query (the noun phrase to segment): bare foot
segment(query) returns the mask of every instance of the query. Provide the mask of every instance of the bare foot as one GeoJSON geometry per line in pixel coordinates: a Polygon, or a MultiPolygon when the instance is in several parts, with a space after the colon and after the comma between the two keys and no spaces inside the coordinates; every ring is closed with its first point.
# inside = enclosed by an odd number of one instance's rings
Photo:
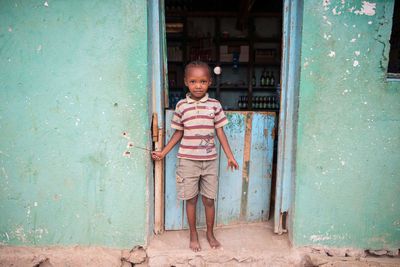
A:
{"type": "Polygon", "coordinates": [[[198,236],[197,231],[193,231],[195,232],[190,232],[190,250],[191,248],[193,252],[199,252],[201,249],[198,239],[198,236]]]}
{"type": "Polygon", "coordinates": [[[207,232],[207,239],[211,247],[211,248],[216,249],[218,249],[222,247],[220,243],[216,239],[213,233],[214,232],[207,232]]]}

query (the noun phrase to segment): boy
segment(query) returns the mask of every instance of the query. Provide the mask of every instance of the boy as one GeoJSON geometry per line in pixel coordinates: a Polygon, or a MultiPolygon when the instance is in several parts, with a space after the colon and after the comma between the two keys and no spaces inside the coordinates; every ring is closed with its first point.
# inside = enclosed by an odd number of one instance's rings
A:
{"type": "Polygon", "coordinates": [[[161,152],[153,151],[151,156],[155,160],[162,160],[166,155],[175,145],[182,138],[178,154],[178,160],[176,178],[178,199],[186,200],[186,209],[190,232],[190,248],[195,252],[201,251],[196,226],[196,204],[200,186],[200,192],[205,209],[207,229],[207,240],[212,248],[220,248],[221,244],[216,240],[213,231],[215,212],[214,202],[218,191],[218,156],[216,152],[214,136],[214,129],[223,148],[228,159],[228,168],[239,170],[239,166],[234,158],[228,143],[226,136],[222,127],[228,123],[219,101],[209,98],[207,92],[208,88],[211,84],[211,72],[209,67],[206,63],[199,61],[195,61],[188,64],[185,69],[185,75],[184,82],[191,92],[187,94],[185,99],[180,100],[177,104],[171,127],[176,130],[170,141],[161,152]]]}

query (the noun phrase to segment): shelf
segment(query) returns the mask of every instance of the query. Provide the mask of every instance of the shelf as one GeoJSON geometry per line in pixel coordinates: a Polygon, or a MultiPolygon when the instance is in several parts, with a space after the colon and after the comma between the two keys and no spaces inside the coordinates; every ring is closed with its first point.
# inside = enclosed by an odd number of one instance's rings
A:
{"type": "Polygon", "coordinates": [[[231,85],[227,86],[229,85],[223,85],[225,86],[220,86],[220,89],[237,89],[242,90],[246,90],[249,88],[246,86],[239,86],[231,85]]]}
{"type": "Polygon", "coordinates": [[[280,67],[281,65],[281,63],[279,62],[268,62],[262,63],[258,62],[254,62],[253,65],[255,67],[264,67],[269,66],[280,67]]]}
{"type": "MultiPolygon", "coordinates": [[[[223,66],[233,66],[233,63],[231,62],[220,62],[220,65],[223,66]]],[[[250,63],[248,62],[238,62],[237,65],[240,66],[246,66],[250,63]]]]}
{"type": "MultiPolygon", "coordinates": [[[[238,17],[238,12],[211,12],[181,11],[166,11],[166,17],[238,17]]],[[[248,15],[251,17],[282,17],[282,13],[280,12],[255,12],[248,15]]]]}
{"type": "Polygon", "coordinates": [[[180,42],[186,38],[182,35],[184,34],[166,34],[166,37],[167,41],[178,42],[180,42]]]}
{"type": "MultiPolygon", "coordinates": [[[[239,86],[231,85],[229,86],[225,85],[220,87],[221,90],[228,89],[226,90],[233,89],[242,90],[246,90],[249,88],[246,86],[239,86]]],[[[269,87],[254,87],[251,89],[258,91],[273,91],[280,87],[271,86],[267,86],[269,87]]],[[[171,90],[182,90],[186,88],[183,86],[169,86],[168,89],[171,90]]],[[[218,88],[215,86],[212,86],[208,87],[208,90],[215,90],[218,88]]]]}
{"type": "Polygon", "coordinates": [[[255,37],[253,40],[253,42],[258,43],[280,43],[282,42],[281,38],[270,38],[266,37],[268,38],[260,37],[255,37]]]}
{"type": "MultiPolygon", "coordinates": [[[[170,11],[165,14],[172,17],[166,21],[178,21],[184,23],[183,33],[173,33],[167,35],[167,45],[170,41],[172,46],[179,46],[182,51],[182,62],[176,61],[171,61],[167,62],[179,73],[190,60],[192,53],[205,58],[209,58],[213,61],[206,61],[212,69],[217,65],[221,66],[223,75],[219,76],[218,83],[214,83],[208,89],[210,96],[220,99],[227,99],[226,104],[230,104],[234,110],[242,111],[279,112],[279,109],[239,109],[234,103],[233,98],[239,95],[254,96],[271,96],[276,97],[278,87],[274,86],[265,86],[267,87],[256,86],[252,87],[251,82],[253,73],[258,73],[263,68],[270,71],[277,72],[281,66],[280,59],[277,52],[273,54],[264,53],[258,53],[257,49],[272,49],[277,50],[281,45],[282,39],[278,34],[272,37],[260,36],[263,34],[250,30],[243,32],[232,31],[226,26],[222,27],[221,23],[227,23],[233,27],[235,26],[233,20],[227,18],[238,18],[238,12],[195,12],[184,10],[179,11],[170,11]],[[236,47],[243,46],[248,46],[249,54],[248,62],[240,62],[236,63],[240,74],[238,78],[232,77],[233,59],[224,56],[225,51],[221,50],[221,46],[228,46],[228,52],[236,51],[236,47]],[[188,21],[195,22],[202,19],[203,17],[211,26],[198,35],[204,37],[197,37],[197,31],[188,31],[188,21]],[[223,82],[239,82],[244,81],[246,85],[237,85],[233,84],[227,85],[223,82]],[[267,62],[253,62],[257,54],[257,60],[271,61],[267,62]],[[221,30],[227,30],[230,34],[223,35],[221,30]],[[229,61],[215,61],[223,59],[229,61]],[[193,17],[197,17],[197,19],[192,20],[193,17]],[[272,55],[268,57],[263,54],[272,55]]],[[[249,14],[249,23],[263,23],[262,20],[257,20],[252,18],[259,17],[282,17],[282,13],[259,13],[249,14]]],[[[183,85],[168,87],[172,95],[190,91],[183,85]]],[[[179,77],[174,77],[175,82],[179,77]]],[[[260,81],[257,77],[257,85],[260,81]]],[[[242,57],[242,59],[247,59],[247,57],[242,57]]],[[[171,82],[176,85],[177,83],[171,82]]]]}
{"type": "Polygon", "coordinates": [[[270,90],[275,90],[279,87],[272,86],[269,86],[265,87],[254,87],[251,89],[256,90],[265,90],[272,91],[270,90]]]}
{"type": "Polygon", "coordinates": [[[250,42],[251,41],[247,38],[237,38],[233,37],[225,38],[221,37],[219,40],[221,44],[231,43],[233,42],[238,43],[242,43],[249,44],[250,42]]]}
{"type": "Polygon", "coordinates": [[[204,40],[215,42],[215,37],[213,36],[209,36],[211,37],[187,37],[187,41],[191,42],[206,41],[204,40]]]}
{"type": "MultiPolygon", "coordinates": [[[[186,37],[182,35],[178,35],[169,34],[168,33],[166,37],[168,41],[177,42],[183,42],[181,41],[192,42],[211,41],[215,44],[217,42],[217,38],[213,36],[211,37],[186,37]]],[[[247,44],[250,43],[250,39],[247,37],[248,38],[233,37],[223,38],[225,37],[220,37],[219,39],[220,43],[224,44],[231,43],[243,43],[247,44]]],[[[273,38],[255,37],[252,41],[255,43],[281,43],[282,40],[279,38],[273,38]]]]}
{"type": "Polygon", "coordinates": [[[224,112],[236,111],[243,112],[279,112],[279,109],[229,109],[229,107],[226,111],[225,109],[224,112]]]}

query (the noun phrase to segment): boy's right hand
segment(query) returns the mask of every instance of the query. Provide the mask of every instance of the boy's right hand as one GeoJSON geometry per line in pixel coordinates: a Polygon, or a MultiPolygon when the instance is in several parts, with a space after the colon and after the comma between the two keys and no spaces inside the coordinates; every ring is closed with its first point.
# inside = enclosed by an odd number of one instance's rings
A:
{"type": "Polygon", "coordinates": [[[160,151],[152,151],[151,153],[153,160],[161,160],[166,156],[160,151]]]}

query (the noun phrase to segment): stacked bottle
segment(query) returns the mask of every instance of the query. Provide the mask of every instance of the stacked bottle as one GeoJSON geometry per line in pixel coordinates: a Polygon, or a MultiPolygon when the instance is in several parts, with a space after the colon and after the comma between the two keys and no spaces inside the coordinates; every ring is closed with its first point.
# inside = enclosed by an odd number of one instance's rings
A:
{"type": "Polygon", "coordinates": [[[248,97],[246,96],[240,96],[238,100],[238,108],[241,109],[247,109],[248,107],[248,97]]]}
{"type": "MultiPolygon", "coordinates": [[[[275,80],[274,76],[273,71],[269,71],[267,72],[265,68],[264,69],[260,77],[260,86],[262,87],[275,86],[275,80]]],[[[252,78],[254,79],[253,85],[254,87],[255,81],[255,77],[252,78]]]]}
{"type": "MultiPolygon", "coordinates": [[[[279,100],[277,96],[253,96],[252,99],[252,104],[251,109],[254,110],[262,110],[275,109],[279,109],[279,100]]],[[[238,108],[242,110],[244,109],[248,109],[248,100],[247,96],[240,96],[238,100],[238,108]]]]}

